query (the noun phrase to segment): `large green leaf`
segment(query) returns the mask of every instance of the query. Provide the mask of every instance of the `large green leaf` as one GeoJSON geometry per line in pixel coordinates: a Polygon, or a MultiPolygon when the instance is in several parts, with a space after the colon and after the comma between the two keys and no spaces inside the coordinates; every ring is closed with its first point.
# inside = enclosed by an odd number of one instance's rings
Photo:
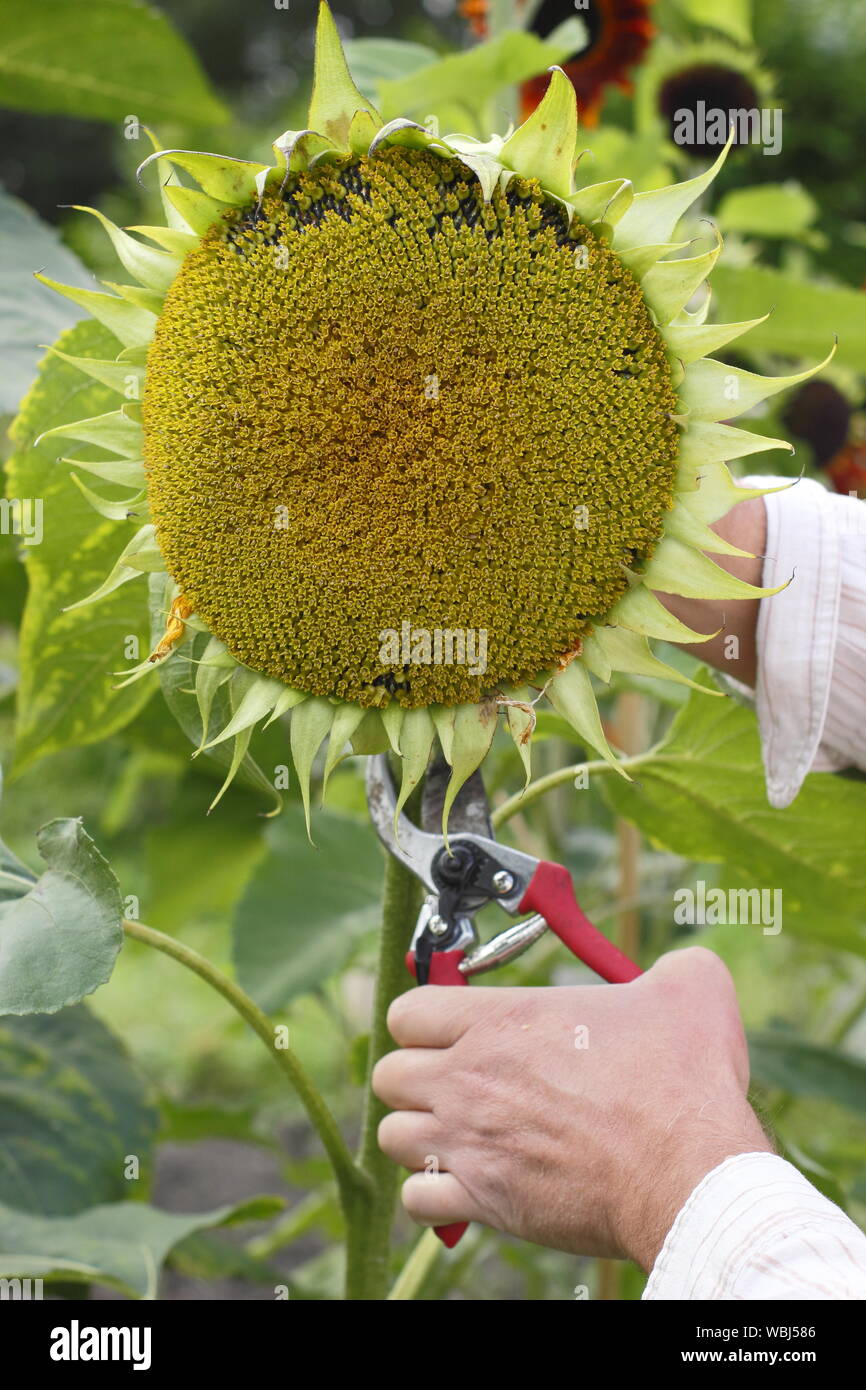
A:
{"type": "Polygon", "coordinates": [[[146,1191],[152,1143],[158,1118],[144,1079],[131,1062],[120,1039],[80,1004],[52,1016],[0,1019],[0,1184],[0,1200],[14,1207],[48,1215],[71,1214],[98,1202],[116,1201],[146,1191]],[[140,1182],[129,1181],[123,1169],[130,1155],[139,1158],[140,1182]]]}
{"type": "Polygon", "coordinates": [[[782,891],[783,931],[866,955],[863,903],[866,899],[866,864],[860,831],[866,817],[866,781],[825,774],[810,774],[795,802],[785,810],[773,809],[767,800],[755,714],[732,699],[723,703],[696,691],[675,719],[665,740],[637,770],[633,785],[606,778],[605,791],[619,813],[639,826],[654,844],[698,862],[724,862],[737,877],[737,884],[782,891]]]}
{"type": "Polygon", "coordinates": [[[436,51],[422,44],[391,38],[361,38],[349,41],[343,47],[355,83],[362,92],[374,93],[382,80],[393,81],[410,76],[438,60],[436,51]]]}
{"type": "Polygon", "coordinates": [[[144,124],[169,119],[202,124],[227,120],[225,109],[213,93],[194,55],[162,12],[138,0],[18,0],[4,0],[0,10],[0,105],[31,111],[120,122],[131,114],[144,124]]]}
{"type": "Polygon", "coordinates": [[[813,245],[823,244],[821,234],[811,230],[820,210],[817,201],[798,183],[790,182],[785,184],[770,184],[731,190],[721,201],[716,211],[716,217],[724,235],[733,232],[770,239],[798,240],[813,245]]]}
{"type": "Polygon", "coordinates": [[[116,878],[78,820],[54,820],[40,830],[36,841],[47,868],[38,879],[16,861],[4,847],[0,860],[0,1014],[52,1014],[93,992],[108,979],[123,941],[123,909],[116,878]]]}
{"type": "Polygon", "coordinates": [[[403,115],[423,115],[455,104],[476,113],[504,88],[528,79],[564,61],[582,46],[576,26],[573,32],[557,31],[564,41],[552,43],[527,32],[511,30],[495,40],[475,46],[465,52],[449,55],[411,75],[388,81],[379,81],[378,89],[381,115],[387,120],[403,115]]]}
{"type": "Polygon", "coordinates": [[[838,334],[837,363],[866,372],[866,300],[862,291],[803,280],[773,268],[718,265],[713,273],[711,282],[714,295],[715,317],[721,322],[739,321],[772,311],[766,322],[753,329],[737,343],[737,351],[750,354],[771,352],[816,361],[822,360],[838,334]]]}
{"type": "Polygon", "coordinates": [[[278,1010],[294,997],[316,987],[342,967],[354,947],[358,934],[377,923],[382,864],[376,836],[369,826],[321,811],[315,819],[316,849],[309,844],[301,817],[294,813],[268,827],[269,852],[243,896],[235,914],[233,954],[239,981],[267,1011],[278,1010]]]}
{"type": "Polygon", "coordinates": [[[783,1028],[753,1032],[748,1036],[753,1079],[764,1086],[778,1088],[798,1097],[811,1096],[831,1101],[850,1110],[862,1119],[866,1118],[866,1062],[849,1054],[813,1042],[783,1028]]]}
{"type": "MultiPolygon", "coordinates": [[[[126,725],[138,713],[155,687],[146,681],[117,692],[112,674],[132,663],[124,653],[128,638],[136,638],[143,654],[149,638],[145,580],[128,584],[97,604],[66,613],[61,610],[92,592],[103,580],[141,523],[107,521],[97,514],[71,481],[69,466],[58,462],[58,455],[93,457],[101,452],[87,445],[60,447],[54,438],[35,446],[33,441],[44,431],[58,424],[107,412],[117,407],[118,396],[55,356],[44,360],[36,383],[26,399],[11,432],[15,451],[8,465],[9,496],[42,501],[44,535],[40,544],[20,547],[28,571],[29,591],[20,637],[20,674],[15,754],[16,773],[50,752],[103,739],[126,725]]],[[[118,342],[98,324],[86,320],[61,337],[60,347],[71,356],[106,358],[118,354],[118,342]]]]}
{"type": "Polygon", "coordinates": [[[174,1246],[198,1231],[226,1225],[267,1219],[283,1208],[283,1199],[262,1197],[235,1207],[227,1206],[196,1214],[173,1214],[142,1203],[130,1202],[95,1206],[73,1217],[40,1217],[0,1205],[0,1277],[53,1277],[67,1281],[106,1284],[134,1298],[156,1298],[159,1269],[174,1246]]]}
{"type": "Polygon", "coordinates": [[[50,293],[34,277],[34,272],[43,271],[51,278],[86,289],[94,287],[92,278],[75,255],[64,246],[55,230],[41,220],[23,203],[0,190],[0,368],[0,412],[14,412],[34,379],[43,346],[51,343],[80,317],[80,310],[62,296],[50,293]]]}

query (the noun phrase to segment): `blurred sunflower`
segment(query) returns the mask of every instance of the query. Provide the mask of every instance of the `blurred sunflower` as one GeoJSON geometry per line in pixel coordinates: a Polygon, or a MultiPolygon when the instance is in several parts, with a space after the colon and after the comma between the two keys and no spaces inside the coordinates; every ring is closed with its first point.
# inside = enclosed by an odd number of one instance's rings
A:
{"type": "Polygon", "coordinates": [[[713,130],[713,143],[707,143],[703,120],[683,121],[684,112],[699,118],[700,113],[762,110],[772,103],[774,80],[763,70],[754,54],[721,39],[709,39],[688,44],[659,41],[640,73],[638,101],[642,109],[652,111],[664,124],[671,140],[691,154],[702,156],[714,151],[718,143],[718,133],[713,130]]]}
{"type": "MultiPolygon", "coordinates": [[[[578,15],[588,28],[587,46],[562,66],[574,89],[581,118],[589,127],[596,124],[607,89],[612,86],[631,92],[630,71],[641,62],[655,32],[649,17],[652,0],[586,0],[586,5],[576,6],[573,0],[542,0],[534,9],[526,27],[541,38],[547,38],[565,21],[578,15]]],[[[487,32],[488,0],[461,0],[459,8],[477,36],[483,38],[487,32]]],[[[527,117],[544,97],[548,80],[540,75],[524,84],[521,92],[523,116],[527,117]]],[[[519,0],[518,9],[529,12],[532,0],[519,0]]]]}
{"type": "Polygon", "coordinates": [[[736,488],[724,461],[779,445],[722,423],[811,374],[767,379],[706,357],[751,328],[752,322],[713,326],[685,308],[714,265],[720,248],[673,261],[675,225],[711,183],[722,161],[692,181],[635,196],[626,179],[574,189],[578,119],[573,88],[558,68],[537,111],[509,138],[440,137],[404,118],[386,125],[353,84],[330,11],[322,4],[308,128],[278,138],[273,167],[189,151],[156,151],[168,224],[122,230],[95,211],[135,284],[109,284],[110,295],[49,284],[91,312],[120,339],[117,360],[76,359],[76,365],[127,398],[117,411],[48,432],[110,450],[114,460],[74,460],[75,467],[135,490],[123,503],[82,487],[102,515],[148,517],[89,603],[145,572],[160,586],[167,631],[149,660],[125,675],[136,680],[176,658],[179,644],[193,636],[202,749],[233,739],[232,780],[256,726],[291,713],[290,742],[309,821],[310,768],[327,739],[326,777],[345,753],[391,747],[403,762],[402,803],[423,775],[436,738],[453,769],[445,815],[464,780],[484,760],[501,717],[528,770],[536,704],[544,694],[585,744],[619,768],[602,729],[591,676],[607,683],[615,671],[685,678],[656,660],[647,639],[703,640],[668,613],[654,593],[740,598],[764,593],[736,580],[703,553],[741,554],[709,529],[735,502],[761,493],[736,488]],[[227,685],[233,713],[225,728],[210,728],[215,693],[227,685]],[[472,659],[437,657],[437,637],[472,641],[472,659]],[[142,406],[129,402],[131,380],[143,387],[142,406]],[[195,178],[198,189],[180,185],[177,169],[195,178]]]}

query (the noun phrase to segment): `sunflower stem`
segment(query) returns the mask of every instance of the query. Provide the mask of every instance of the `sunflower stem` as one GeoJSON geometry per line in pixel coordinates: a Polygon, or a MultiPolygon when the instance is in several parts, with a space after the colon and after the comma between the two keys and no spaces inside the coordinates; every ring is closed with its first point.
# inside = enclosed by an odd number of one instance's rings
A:
{"type": "Polygon", "coordinates": [[[286,1077],[301,1101],[313,1126],[317,1131],[334,1170],[342,1206],[347,1218],[358,1197],[366,1188],[368,1181],[355,1163],[336,1122],[319,1091],[294,1053],[277,1045],[277,1029],[275,1024],[236,983],[220,972],[212,963],[188,946],[163,933],[137,922],[125,920],[122,925],[126,936],[162,952],[199,976],[223,997],[263,1041],[269,1054],[286,1077]]]}
{"type": "MultiPolygon", "coordinates": [[[[606,761],[599,761],[586,762],[559,769],[531,783],[524,791],[513,796],[501,804],[492,814],[493,827],[497,828],[551,790],[577,778],[581,773],[591,777],[597,773],[608,774],[615,770],[606,761]]],[[[619,759],[619,766],[629,772],[651,758],[652,751],[637,756],[619,759]]]]}
{"type": "MultiPolygon", "coordinates": [[[[386,1024],[389,1006],[411,983],[404,959],[420,903],[420,884],[400,862],[388,855],[385,873],[379,955],[369,1050],[363,1118],[358,1162],[369,1186],[353,1200],[348,1223],[346,1298],[350,1300],[379,1301],[387,1298],[391,1233],[399,1179],[399,1168],[380,1151],[377,1137],[378,1125],[388,1110],[372,1090],[372,1073],[379,1059],[395,1048],[386,1024]]],[[[410,799],[408,810],[413,820],[420,797],[420,786],[410,799]]]]}

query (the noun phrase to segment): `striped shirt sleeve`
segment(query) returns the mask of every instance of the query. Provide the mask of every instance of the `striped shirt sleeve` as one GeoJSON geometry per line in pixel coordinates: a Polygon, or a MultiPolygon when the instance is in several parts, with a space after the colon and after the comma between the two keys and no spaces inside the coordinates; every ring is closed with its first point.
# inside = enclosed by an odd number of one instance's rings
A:
{"type": "Polygon", "coordinates": [[[754,698],[761,734],[768,795],[772,806],[783,808],[792,803],[809,771],[866,770],[866,540],[866,502],[834,494],[814,480],[803,479],[786,488],[783,479],[744,478],[744,485],[783,488],[765,497],[768,526],[763,582],[770,589],[788,583],[785,591],[761,603],[758,622],[759,673],[754,698]]]}
{"type": "Polygon", "coordinates": [[[751,1153],[726,1159],[702,1180],[680,1212],[655,1263],[643,1297],[647,1300],[692,1300],[841,1301],[866,1299],[866,1235],[836,1206],[822,1195],[785,1159],[766,1153],[751,1153]]]}

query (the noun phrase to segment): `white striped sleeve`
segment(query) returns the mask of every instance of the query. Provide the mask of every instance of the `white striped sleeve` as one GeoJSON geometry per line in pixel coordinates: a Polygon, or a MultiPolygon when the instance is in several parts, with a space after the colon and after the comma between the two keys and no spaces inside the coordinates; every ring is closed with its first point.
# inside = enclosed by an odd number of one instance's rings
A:
{"type": "MultiPolygon", "coordinates": [[[[866,503],[829,492],[817,481],[805,479],[765,497],[768,530],[762,583],[771,589],[791,581],[787,590],[760,604],[757,635],[759,658],[758,684],[754,696],[761,734],[768,794],[771,805],[782,808],[793,802],[808,772],[866,768],[866,503]]],[[[744,486],[782,486],[784,479],[744,478],[744,486]]]]}
{"type": "Polygon", "coordinates": [[[866,1235],[836,1206],[823,1196],[785,1159],[766,1153],[754,1153],[728,1158],[703,1179],[680,1212],[655,1263],[643,1297],[647,1300],[687,1300],[842,1301],[866,1299],[866,1235]]]}

